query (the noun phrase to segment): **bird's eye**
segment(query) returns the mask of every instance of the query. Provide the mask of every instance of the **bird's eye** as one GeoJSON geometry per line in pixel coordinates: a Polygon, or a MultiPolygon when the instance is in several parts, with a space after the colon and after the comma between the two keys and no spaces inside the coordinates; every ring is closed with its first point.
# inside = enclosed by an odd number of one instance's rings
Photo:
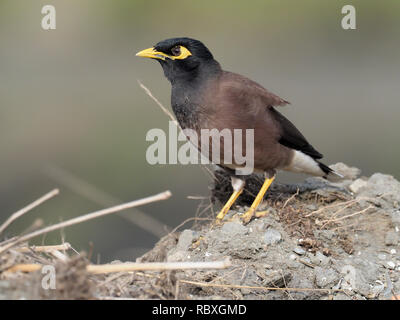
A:
{"type": "Polygon", "coordinates": [[[179,56],[181,53],[181,48],[180,46],[176,46],[172,48],[171,51],[172,55],[177,56],[179,56]]]}

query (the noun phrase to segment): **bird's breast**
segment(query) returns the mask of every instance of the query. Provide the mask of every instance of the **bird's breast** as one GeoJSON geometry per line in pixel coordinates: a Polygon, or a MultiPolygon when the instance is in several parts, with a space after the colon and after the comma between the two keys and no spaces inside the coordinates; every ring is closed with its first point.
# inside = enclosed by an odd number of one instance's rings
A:
{"type": "Polygon", "coordinates": [[[189,87],[173,86],[172,90],[171,99],[171,105],[178,122],[183,129],[193,129],[197,130],[201,125],[201,120],[199,116],[200,110],[199,92],[189,87]]]}

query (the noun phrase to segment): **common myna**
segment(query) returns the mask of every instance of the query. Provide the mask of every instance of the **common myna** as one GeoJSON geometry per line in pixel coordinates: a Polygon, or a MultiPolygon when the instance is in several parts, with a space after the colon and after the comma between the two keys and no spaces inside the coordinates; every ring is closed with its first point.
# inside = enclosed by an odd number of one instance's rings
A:
{"type": "MultiPolygon", "coordinates": [[[[250,208],[241,218],[246,224],[255,214],[257,208],[275,177],[276,169],[304,173],[333,180],[342,176],[318,161],[323,157],[305,138],[294,125],[273,107],[287,105],[289,102],[270,92],[257,83],[241,75],[223,70],[206,46],[200,41],[188,38],[172,38],[157,43],[154,47],[138,52],[137,56],[155,59],[160,62],[166,77],[172,85],[171,104],[180,126],[184,129],[189,128],[198,132],[203,129],[232,130],[239,129],[243,130],[254,129],[254,171],[265,173],[265,181],[262,187],[250,208]]],[[[239,165],[232,163],[226,163],[222,157],[218,165],[230,173],[234,192],[217,216],[217,221],[221,221],[242,192],[245,184],[243,177],[237,174],[235,170],[239,165]]],[[[231,149],[238,147],[238,144],[230,144],[231,149]]],[[[225,145],[221,141],[220,145],[221,151],[225,145]]]]}

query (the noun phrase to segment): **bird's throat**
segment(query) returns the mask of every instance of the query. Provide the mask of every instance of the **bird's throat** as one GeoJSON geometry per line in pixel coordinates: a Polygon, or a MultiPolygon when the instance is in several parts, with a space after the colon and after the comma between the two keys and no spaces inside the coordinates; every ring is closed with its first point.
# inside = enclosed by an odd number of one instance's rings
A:
{"type": "Polygon", "coordinates": [[[200,74],[193,74],[193,76],[190,80],[180,81],[179,80],[172,83],[171,100],[171,105],[174,112],[181,127],[184,129],[188,128],[193,129],[198,129],[199,121],[199,112],[202,106],[208,102],[204,101],[204,97],[208,96],[206,93],[221,73],[221,70],[218,63],[214,68],[205,69],[204,67],[200,74]]]}

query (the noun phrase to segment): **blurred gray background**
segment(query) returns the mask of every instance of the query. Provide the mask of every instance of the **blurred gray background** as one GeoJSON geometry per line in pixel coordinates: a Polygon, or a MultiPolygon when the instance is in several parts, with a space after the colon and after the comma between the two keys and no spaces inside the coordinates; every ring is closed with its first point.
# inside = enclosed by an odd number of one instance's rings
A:
{"type": "MultiPolygon", "coordinates": [[[[168,129],[168,119],[138,85],[138,78],[169,108],[170,86],[157,62],[134,57],[136,52],[169,37],[188,36],[203,41],[226,70],[238,72],[255,80],[273,92],[290,101],[292,105],[280,109],[324,156],[327,164],[341,161],[360,168],[365,176],[378,171],[400,177],[399,149],[400,51],[400,1],[320,1],[316,0],[228,1],[55,0],[50,1],[0,0],[0,221],[55,187],[61,188],[61,194],[28,214],[8,228],[3,236],[11,236],[23,232],[39,217],[48,225],[105,207],[107,202],[126,202],[170,189],[174,196],[169,200],[141,207],[141,211],[170,228],[146,231],[116,214],[88,222],[36,239],[36,243],[57,244],[62,236],[78,250],[89,250],[89,242],[93,243],[93,260],[133,259],[151,247],[161,234],[195,214],[200,201],[186,198],[190,196],[209,196],[209,179],[201,167],[176,165],[152,166],[146,163],[145,153],[149,143],[144,140],[147,130],[154,128],[168,129]],[[55,5],[57,12],[57,30],[44,32],[41,27],[41,7],[47,4],[55,5]],[[357,30],[342,30],[341,25],[341,7],[352,3],[357,9],[357,30]],[[92,186],[100,190],[93,199],[92,186]]],[[[296,181],[304,177],[293,175],[281,175],[285,181],[296,181]]],[[[135,217],[133,212],[125,212],[127,216],[135,217]]]]}

